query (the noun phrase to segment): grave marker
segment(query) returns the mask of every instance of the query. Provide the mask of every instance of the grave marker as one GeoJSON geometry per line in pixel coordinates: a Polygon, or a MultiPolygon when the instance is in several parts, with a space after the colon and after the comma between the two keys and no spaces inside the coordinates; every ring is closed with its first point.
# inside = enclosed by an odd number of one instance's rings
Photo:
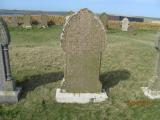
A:
{"type": "Polygon", "coordinates": [[[150,98],[151,99],[160,99],[160,32],[158,32],[157,37],[157,39],[155,43],[155,48],[157,52],[157,56],[155,70],[155,75],[153,79],[149,85],[148,87],[142,87],[143,91],[145,95],[146,96],[150,98]]]}
{"type": "Polygon", "coordinates": [[[10,35],[6,24],[2,18],[0,18],[0,103],[14,103],[18,101],[18,96],[20,92],[20,88],[15,88],[15,81],[12,79],[11,72],[9,59],[8,46],[10,42],[10,35]]]}
{"type": "Polygon", "coordinates": [[[12,16],[11,26],[14,27],[18,27],[18,20],[17,16],[12,16]]]}
{"type": "Polygon", "coordinates": [[[23,23],[23,28],[30,29],[32,28],[31,23],[31,16],[28,14],[27,14],[23,16],[23,20],[24,24],[23,23]]]}
{"type": "Polygon", "coordinates": [[[103,13],[100,15],[100,19],[106,29],[108,28],[108,15],[105,13],[103,13]]]}
{"type": "Polygon", "coordinates": [[[127,17],[125,17],[122,21],[122,31],[128,31],[129,23],[129,21],[127,17]]]}
{"type": "Polygon", "coordinates": [[[42,14],[41,17],[41,27],[43,28],[47,28],[48,26],[48,16],[46,14],[42,14]]]}
{"type": "Polygon", "coordinates": [[[102,93],[102,86],[100,81],[99,80],[100,69],[102,52],[104,50],[105,46],[106,35],[104,27],[100,20],[97,16],[87,9],[83,9],[78,12],[79,13],[74,14],[67,19],[61,37],[61,45],[65,53],[66,57],[66,59],[64,77],[61,88],[57,89],[56,98],[57,102],[76,103],[86,103],[91,101],[96,102],[104,101],[107,97],[106,93],[102,93]]]}

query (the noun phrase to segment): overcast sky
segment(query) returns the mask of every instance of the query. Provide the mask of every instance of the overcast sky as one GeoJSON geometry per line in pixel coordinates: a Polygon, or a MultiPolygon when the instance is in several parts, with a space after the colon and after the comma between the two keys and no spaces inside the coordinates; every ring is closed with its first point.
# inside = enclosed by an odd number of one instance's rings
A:
{"type": "Polygon", "coordinates": [[[27,10],[36,10],[55,11],[77,11],[82,8],[88,8],[96,13],[105,12],[112,14],[134,16],[140,16],[159,17],[160,19],[160,0],[0,0],[0,9],[8,9],[27,10]]]}

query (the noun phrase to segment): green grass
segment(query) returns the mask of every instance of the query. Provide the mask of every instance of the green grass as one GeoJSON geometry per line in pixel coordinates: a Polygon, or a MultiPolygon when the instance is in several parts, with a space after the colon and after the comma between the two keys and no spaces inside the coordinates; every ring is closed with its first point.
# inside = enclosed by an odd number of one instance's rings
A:
{"type": "Polygon", "coordinates": [[[154,74],[154,68],[156,53],[154,46],[154,41],[156,37],[156,31],[138,30],[133,32],[122,32],[118,30],[109,29],[107,33],[108,40],[106,42],[106,48],[103,53],[103,57],[101,69],[101,79],[104,88],[109,89],[108,92],[109,99],[101,103],[91,103],[83,105],[73,104],[60,104],[55,102],[55,92],[60,83],[60,81],[63,77],[64,54],[62,49],[60,46],[60,34],[63,26],[54,26],[46,29],[40,29],[34,28],[31,30],[25,30],[21,28],[10,28],[12,40],[10,47],[10,54],[12,73],[19,86],[23,86],[23,93],[19,102],[13,105],[0,105],[0,120],[71,120],[158,120],[160,117],[160,100],[148,100],[143,94],[141,87],[143,86],[147,86],[154,74]],[[129,100],[131,102],[137,104],[129,104],[129,100]],[[140,100],[144,104],[138,104],[140,100]]]}

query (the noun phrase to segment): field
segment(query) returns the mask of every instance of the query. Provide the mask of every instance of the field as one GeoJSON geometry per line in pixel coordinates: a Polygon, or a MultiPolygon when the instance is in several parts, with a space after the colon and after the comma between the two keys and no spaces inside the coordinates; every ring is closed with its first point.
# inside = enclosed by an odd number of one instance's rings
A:
{"type": "Polygon", "coordinates": [[[58,104],[55,100],[55,92],[63,77],[64,54],[62,49],[60,46],[60,34],[63,26],[55,26],[57,25],[44,29],[33,28],[32,30],[26,30],[22,28],[10,28],[12,40],[10,47],[10,57],[13,76],[17,83],[17,85],[23,87],[23,92],[19,103],[12,105],[0,105],[0,120],[158,120],[160,117],[160,100],[148,100],[143,94],[141,87],[146,86],[154,75],[154,69],[156,53],[154,46],[154,41],[156,38],[156,31],[152,30],[138,30],[130,32],[122,32],[119,30],[111,29],[107,31],[107,35],[106,48],[103,54],[100,79],[103,83],[103,87],[107,89],[109,99],[101,103],[91,103],[83,105],[75,104],[58,104]]]}
{"type": "MultiPolygon", "coordinates": [[[[145,22],[147,21],[143,22],[130,22],[129,27],[129,29],[133,31],[133,30],[137,29],[142,30],[142,29],[145,30],[159,30],[160,28],[160,24],[158,23],[153,23],[150,21],[145,22]]],[[[63,25],[65,22],[65,16],[61,15],[47,15],[49,16],[45,19],[48,19],[47,22],[49,26],[56,25],[63,25]]],[[[15,20],[15,17],[13,20],[13,16],[3,16],[3,18],[6,22],[8,25],[9,26],[14,26],[15,22],[17,22],[19,26],[23,26],[24,22],[24,16],[17,16],[15,20]]],[[[121,21],[110,20],[109,19],[107,24],[109,28],[114,29],[112,28],[116,29],[120,29],[121,27],[121,21]]],[[[36,27],[40,26],[41,22],[41,16],[39,15],[31,15],[31,25],[34,26],[38,26],[36,27]]]]}

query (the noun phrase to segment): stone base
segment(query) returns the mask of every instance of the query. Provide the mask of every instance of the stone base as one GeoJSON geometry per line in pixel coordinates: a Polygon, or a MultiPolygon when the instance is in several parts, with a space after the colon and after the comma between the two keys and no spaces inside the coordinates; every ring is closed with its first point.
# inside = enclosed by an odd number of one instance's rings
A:
{"type": "Polygon", "coordinates": [[[59,103],[76,103],[83,104],[91,102],[100,102],[105,101],[108,97],[106,93],[69,93],[63,92],[61,92],[65,90],[63,90],[58,88],[56,91],[56,101],[59,103]]]}
{"type": "Polygon", "coordinates": [[[144,95],[151,99],[160,99],[160,91],[153,91],[151,90],[147,87],[141,87],[144,93],[144,95]]]}
{"type": "Polygon", "coordinates": [[[41,28],[45,28],[44,29],[48,27],[49,26],[41,26],[41,28]]]}
{"type": "Polygon", "coordinates": [[[123,32],[127,32],[129,30],[123,29],[122,30],[123,32]]]}
{"type": "Polygon", "coordinates": [[[31,26],[23,26],[23,28],[27,29],[31,29],[33,27],[31,26]]]}
{"type": "Polygon", "coordinates": [[[14,91],[0,91],[0,103],[14,103],[18,102],[18,100],[21,90],[21,88],[16,88],[16,90],[14,91]]]}

